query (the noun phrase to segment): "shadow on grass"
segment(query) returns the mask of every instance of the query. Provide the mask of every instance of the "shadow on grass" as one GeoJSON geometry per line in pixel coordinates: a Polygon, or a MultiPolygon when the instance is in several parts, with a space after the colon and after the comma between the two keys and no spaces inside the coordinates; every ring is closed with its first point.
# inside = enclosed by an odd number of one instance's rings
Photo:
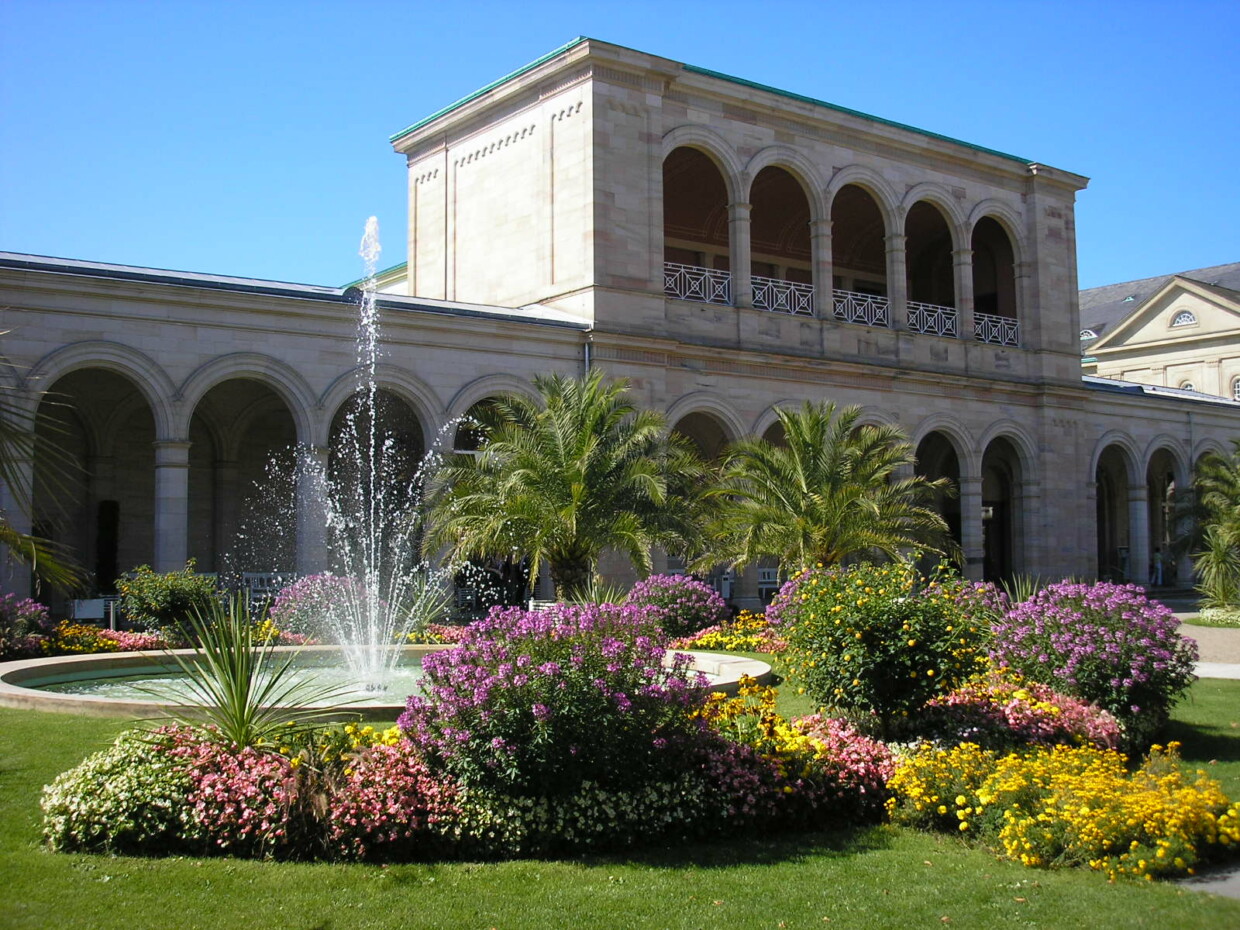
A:
{"type": "Polygon", "coordinates": [[[1179,720],[1173,720],[1164,727],[1160,737],[1166,741],[1178,741],[1181,745],[1180,755],[1185,761],[1202,762],[1240,762],[1240,730],[1223,725],[1210,725],[1194,724],[1179,720]]]}
{"type": "Polygon", "coordinates": [[[645,847],[564,858],[586,865],[621,864],[663,869],[725,869],[739,866],[772,865],[802,861],[810,857],[847,858],[869,852],[887,849],[891,844],[890,831],[880,826],[869,826],[850,829],[798,833],[794,832],[764,837],[737,837],[720,841],[645,847]]]}

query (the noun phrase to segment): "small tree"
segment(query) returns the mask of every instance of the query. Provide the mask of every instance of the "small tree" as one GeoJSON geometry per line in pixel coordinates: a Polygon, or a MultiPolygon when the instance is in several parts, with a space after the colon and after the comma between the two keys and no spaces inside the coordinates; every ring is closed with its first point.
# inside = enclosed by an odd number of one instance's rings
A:
{"type": "Polygon", "coordinates": [[[1202,514],[1203,548],[1193,556],[1195,571],[1199,579],[1198,589],[1204,597],[1206,607],[1240,609],[1240,439],[1233,440],[1233,452],[1228,456],[1212,453],[1203,458],[1199,466],[1195,482],[1196,497],[1202,514]]]}
{"type": "Polygon", "coordinates": [[[442,468],[434,481],[431,526],[425,550],[434,553],[446,547],[454,559],[484,558],[504,552],[529,557],[531,577],[547,562],[559,596],[570,600],[588,589],[603,549],[614,548],[626,554],[643,577],[651,571],[650,549],[656,546],[682,553],[699,537],[698,505],[708,472],[684,440],[669,434],[661,414],[636,408],[627,398],[627,380],[606,381],[598,369],[579,379],[557,375],[535,378],[539,400],[510,394],[476,410],[482,438],[478,454],[457,456],[442,468]]]}
{"type": "Polygon", "coordinates": [[[899,471],[915,462],[912,446],[897,426],[860,424],[860,407],[837,408],[833,402],[819,404],[805,403],[799,410],[777,410],[787,443],[780,446],[759,438],[737,442],[724,463],[719,514],[710,527],[711,553],[698,564],[725,561],[739,567],[764,558],[777,559],[786,572],[833,565],[852,559],[882,557],[897,558],[902,550],[916,548],[943,554],[954,548],[946,522],[932,506],[935,496],[952,492],[947,479],[932,481],[920,476],[899,476],[899,471]]]}

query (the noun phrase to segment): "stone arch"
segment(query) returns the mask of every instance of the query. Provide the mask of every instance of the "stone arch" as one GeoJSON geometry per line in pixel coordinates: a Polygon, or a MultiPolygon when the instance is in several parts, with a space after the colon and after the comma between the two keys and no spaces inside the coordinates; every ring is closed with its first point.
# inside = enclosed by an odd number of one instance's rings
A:
{"type": "Polygon", "coordinates": [[[664,162],[675,149],[683,147],[699,150],[713,161],[723,177],[728,194],[729,203],[743,202],[747,192],[747,185],[744,181],[744,167],[732,146],[722,135],[706,127],[697,125],[684,125],[672,129],[663,136],[660,162],[664,162]]]}
{"type": "Polygon", "coordinates": [[[979,460],[991,443],[1000,438],[1007,439],[1019,455],[1022,472],[1022,481],[1028,486],[1039,480],[1037,472],[1037,445],[1022,425],[1014,420],[1006,418],[993,422],[982,435],[976,448],[979,460]]]}
{"type": "Polygon", "coordinates": [[[459,389],[447,405],[445,422],[461,417],[477,403],[494,396],[505,394],[514,394],[523,396],[531,400],[538,400],[539,393],[531,382],[512,374],[502,373],[482,376],[469,382],[459,389]]]}
{"type": "Polygon", "coordinates": [[[50,385],[73,371],[89,368],[96,368],[113,372],[131,380],[146,400],[154,418],[156,437],[175,437],[176,420],[173,410],[174,400],[177,396],[176,386],[163,367],[145,353],[120,343],[100,340],[75,343],[58,348],[46,354],[33,365],[25,380],[27,390],[37,390],[40,383],[50,385]]]}
{"type": "Polygon", "coordinates": [[[941,433],[952,446],[959,460],[962,476],[976,475],[978,471],[978,458],[971,433],[964,423],[957,418],[945,413],[936,413],[922,420],[915,431],[910,434],[909,439],[915,450],[930,433],[941,433]]]}
{"type": "Polygon", "coordinates": [[[770,439],[768,435],[774,429],[778,429],[782,437],[782,427],[778,418],[777,410],[784,409],[795,409],[801,405],[802,401],[787,398],[776,402],[767,407],[753,422],[748,434],[755,437],[770,439]]]}
{"type": "Polygon", "coordinates": [[[1100,442],[1095,449],[1089,480],[1093,483],[1095,510],[1096,551],[1096,572],[1099,578],[1116,582],[1133,580],[1133,536],[1132,513],[1133,487],[1145,483],[1135,477],[1136,461],[1128,437],[1113,430],[1110,442],[1100,442]]]}
{"type": "Polygon", "coordinates": [[[842,168],[835,172],[827,186],[825,199],[828,211],[837,195],[843,187],[850,185],[860,187],[872,196],[883,217],[885,229],[889,232],[900,225],[899,197],[881,174],[865,165],[853,164],[842,168]]]}
{"type": "Polygon", "coordinates": [[[1131,484],[1139,482],[1138,464],[1142,459],[1142,455],[1135,442],[1128,433],[1114,429],[1106,432],[1095,443],[1088,468],[1088,475],[1092,476],[1096,474],[1103,453],[1110,447],[1115,447],[1122,452],[1125,464],[1127,481],[1131,484]]]}
{"type": "Polygon", "coordinates": [[[671,404],[665,412],[665,420],[671,428],[680,420],[692,413],[703,413],[711,415],[720,423],[730,443],[745,433],[743,424],[732,406],[719,395],[709,391],[698,391],[683,396],[671,404]]]}
{"type": "Polygon", "coordinates": [[[1193,450],[1192,462],[1195,476],[1197,466],[1205,455],[1213,453],[1223,457],[1229,456],[1230,451],[1225,444],[1214,438],[1206,438],[1198,441],[1193,450]]]}
{"type": "Polygon", "coordinates": [[[971,242],[972,232],[980,220],[987,218],[994,220],[1006,233],[1014,253],[1014,261],[1018,265],[1023,261],[1026,251],[1026,241],[1022,227],[1022,219],[1018,212],[1005,202],[992,198],[988,198],[978,203],[971,209],[965,222],[967,235],[962,240],[967,244],[971,242]]]}
{"type": "MultiPolygon", "coordinates": [[[[376,386],[406,403],[421,424],[423,450],[432,448],[443,405],[437,394],[431,386],[405,369],[389,364],[379,364],[375,371],[376,386]]],[[[315,445],[324,448],[329,446],[333,421],[342,406],[362,389],[358,379],[360,369],[354,368],[338,376],[319,397],[318,406],[323,413],[316,428],[315,445]]]]}
{"type": "Polygon", "coordinates": [[[184,424],[187,430],[189,421],[202,398],[213,388],[226,381],[240,379],[256,381],[269,388],[282,399],[294,420],[298,441],[310,444],[314,437],[314,425],[312,412],[316,406],[313,391],[301,373],[285,362],[264,354],[239,352],[218,357],[200,366],[183,382],[179,393],[182,401],[184,424]]]}
{"type": "Polygon", "coordinates": [[[824,193],[826,188],[816,165],[799,151],[789,146],[773,145],[764,148],[755,154],[746,164],[743,170],[742,178],[747,194],[758,174],[766,167],[777,167],[785,170],[800,182],[810,207],[811,222],[824,218],[828,215],[824,193]]]}
{"type": "Polygon", "coordinates": [[[1152,460],[1157,453],[1164,450],[1170,455],[1175,467],[1173,472],[1177,484],[1186,485],[1190,478],[1188,453],[1180,439],[1165,433],[1156,436],[1147,443],[1139,461],[1144,468],[1148,468],[1152,460]]]}
{"type": "Polygon", "coordinates": [[[966,219],[957,202],[947,187],[936,182],[922,182],[915,185],[906,192],[899,205],[899,221],[902,228],[910,210],[919,202],[925,202],[933,205],[942,213],[952,238],[952,249],[958,249],[966,247],[965,229],[966,219]]]}

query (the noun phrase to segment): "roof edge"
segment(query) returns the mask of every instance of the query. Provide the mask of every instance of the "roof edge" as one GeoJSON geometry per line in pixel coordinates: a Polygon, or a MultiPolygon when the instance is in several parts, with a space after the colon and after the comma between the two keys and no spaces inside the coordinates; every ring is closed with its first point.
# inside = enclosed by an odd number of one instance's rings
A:
{"type": "Polygon", "coordinates": [[[393,144],[408,135],[436,120],[460,108],[491,91],[525,74],[552,59],[584,42],[589,41],[588,37],[579,35],[569,42],[531,62],[513,71],[410,125],[389,137],[389,143],[393,144]]]}
{"type": "Polygon", "coordinates": [[[1025,165],[1035,164],[1034,160],[992,149],[900,122],[887,119],[812,97],[694,65],[684,64],[683,69],[688,72],[718,79],[830,110],[949,143],[1025,165]]]}

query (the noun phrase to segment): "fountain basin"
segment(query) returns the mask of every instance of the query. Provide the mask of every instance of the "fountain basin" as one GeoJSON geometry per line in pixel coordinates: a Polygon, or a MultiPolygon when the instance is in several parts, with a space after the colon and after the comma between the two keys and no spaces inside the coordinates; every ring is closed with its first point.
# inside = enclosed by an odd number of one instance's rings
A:
{"type": "MultiPolygon", "coordinates": [[[[92,716],[129,717],[160,717],[166,715],[173,704],[152,698],[126,699],[96,695],[40,690],[47,685],[136,676],[148,671],[153,674],[169,666],[170,660],[164,652],[131,652],[52,657],[0,663],[0,706],[92,716]]],[[[686,651],[693,659],[693,669],[707,676],[712,690],[733,694],[738,690],[740,678],[747,675],[765,683],[772,675],[769,663],[727,654],[686,651]]],[[[389,691],[340,707],[340,719],[393,720],[404,710],[406,692],[389,691]]],[[[306,647],[278,647],[272,651],[276,655],[295,653],[316,663],[340,654],[339,646],[310,646],[306,647]]],[[[404,664],[419,664],[425,654],[453,647],[442,645],[413,645],[402,647],[404,664]]],[[[177,650],[178,655],[193,656],[194,650],[177,650]]]]}

